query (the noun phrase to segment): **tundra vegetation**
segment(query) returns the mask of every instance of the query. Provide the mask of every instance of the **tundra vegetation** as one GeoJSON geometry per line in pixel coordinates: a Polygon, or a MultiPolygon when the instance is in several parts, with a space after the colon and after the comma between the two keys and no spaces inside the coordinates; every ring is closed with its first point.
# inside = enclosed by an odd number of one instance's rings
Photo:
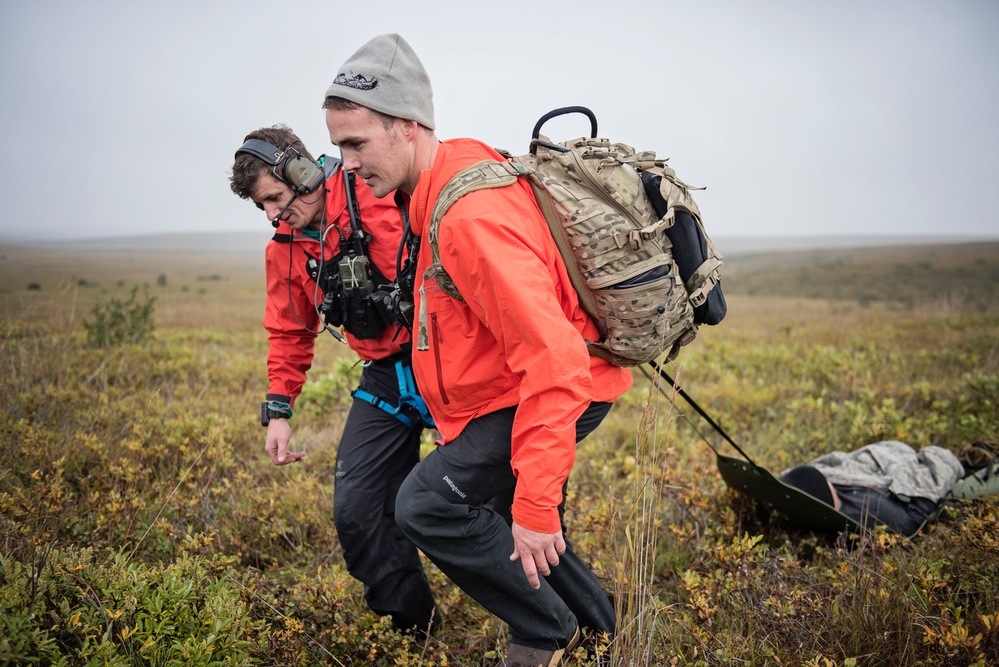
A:
{"type": "MultiPolygon", "coordinates": [[[[337,441],[358,369],[350,352],[330,338],[321,341],[309,384],[295,408],[295,442],[309,452],[304,464],[277,468],[266,458],[256,410],[265,387],[262,272],[258,260],[153,252],[142,255],[5,247],[0,268],[0,665],[496,665],[508,640],[504,626],[427,565],[443,614],[443,630],[429,642],[414,642],[366,610],[359,585],[344,570],[331,517],[332,481],[337,441]]],[[[568,660],[576,666],[675,665],[999,665],[999,498],[954,505],[914,540],[883,533],[831,536],[809,532],[724,486],[710,446],[732,453],[695,413],[636,370],[636,382],[599,429],[580,445],[570,488],[569,537],[602,579],[619,609],[620,633],[588,638],[568,660]]],[[[723,278],[730,313],[721,326],[706,329],[670,369],[681,384],[757,462],[776,472],[827,451],[888,439],[957,449],[974,440],[999,441],[999,243],[734,258],[723,278]]]]}

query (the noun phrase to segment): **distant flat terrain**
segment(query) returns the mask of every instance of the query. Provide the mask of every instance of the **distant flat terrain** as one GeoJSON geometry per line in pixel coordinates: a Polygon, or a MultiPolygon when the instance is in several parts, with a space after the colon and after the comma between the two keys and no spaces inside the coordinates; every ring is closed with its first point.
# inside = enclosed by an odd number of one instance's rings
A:
{"type": "Polygon", "coordinates": [[[785,237],[712,237],[721,253],[728,258],[777,252],[787,253],[844,249],[895,247],[906,248],[917,246],[945,246],[972,244],[987,242],[999,242],[999,233],[990,238],[980,237],[933,236],[925,235],[899,236],[867,236],[845,235],[832,237],[820,236],[785,237]]]}
{"type": "MultiPolygon", "coordinates": [[[[769,296],[852,301],[864,305],[879,303],[897,309],[931,306],[962,312],[999,312],[999,239],[962,242],[946,239],[870,237],[866,238],[714,239],[725,258],[721,280],[727,297],[769,296]]],[[[222,290],[233,298],[263,300],[263,248],[272,232],[265,228],[240,234],[196,233],[51,243],[0,245],[0,317],[15,318],[40,300],[71,297],[84,308],[93,299],[109,293],[119,293],[135,285],[164,294],[170,289],[201,294],[222,290]]]]}
{"type": "Polygon", "coordinates": [[[918,306],[935,306],[961,312],[999,312],[999,241],[973,243],[895,246],[758,253],[727,258],[722,271],[725,295],[763,295],[856,301],[864,306],[877,302],[896,308],[908,309],[918,306]]]}
{"type": "MultiPolygon", "coordinates": [[[[30,247],[53,250],[68,249],[91,252],[98,251],[146,253],[177,252],[196,254],[215,254],[259,256],[264,245],[273,232],[268,226],[263,225],[238,232],[208,232],[164,234],[77,240],[56,242],[27,239],[12,240],[0,238],[0,247],[30,247]]],[[[953,245],[999,241],[999,234],[992,238],[974,238],[947,236],[843,236],[834,237],[814,236],[790,237],[712,237],[722,254],[727,258],[760,253],[899,246],[906,247],[914,246],[953,245]]]]}

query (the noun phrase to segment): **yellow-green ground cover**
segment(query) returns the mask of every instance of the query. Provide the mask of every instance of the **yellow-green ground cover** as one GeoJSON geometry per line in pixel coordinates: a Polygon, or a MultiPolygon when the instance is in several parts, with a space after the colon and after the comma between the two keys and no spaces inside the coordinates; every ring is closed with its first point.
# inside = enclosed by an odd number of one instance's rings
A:
{"type": "MultiPolygon", "coordinates": [[[[348,351],[331,339],[322,341],[309,384],[295,411],[295,441],[310,452],[304,465],[275,468],[266,458],[255,409],[265,388],[262,276],[257,261],[152,253],[138,261],[121,256],[2,248],[0,274],[0,665],[496,665],[507,641],[504,627],[427,564],[444,616],[443,631],[428,643],[413,643],[366,610],[359,585],[344,570],[331,517],[333,461],[352,383],[359,370],[348,351]],[[84,327],[103,303],[128,298],[134,284],[153,303],[152,332],[133,342],[96,348],[84,327]]],[[[723,443],[682,401],[673,406],[636,370],[636,382],[598,431],[581,444],[570,485],[569,539],[592,564],[619,606],[620,634],[589,638],[570,660],[572,665],[999,665],[999,499],[955,505],[915,540],[883,534],[837,537],[810,533],[724,487],[707,444],[723,443]]],[[[973,440],[999,441],[999,309],[995,294],[999,256],[994,245],[970,264],[973,277],[947,270],[938,293],[911,280],[886,293],[841,293],[843,283],[876,284],[893,270],[882,262],[817,263],[788,278],[794,267],[744,268],[725,275],[730,314],[720,327],[706,328],[670,371],[757,462],[775,471],[833,449],[851,449],[886,437],[956,449],[973,440]]],[[[903,253],[891,261],[907,267],[934,260],[903,253]]],[[[941,268],[969,263],[940,258],[941,268]]]]}

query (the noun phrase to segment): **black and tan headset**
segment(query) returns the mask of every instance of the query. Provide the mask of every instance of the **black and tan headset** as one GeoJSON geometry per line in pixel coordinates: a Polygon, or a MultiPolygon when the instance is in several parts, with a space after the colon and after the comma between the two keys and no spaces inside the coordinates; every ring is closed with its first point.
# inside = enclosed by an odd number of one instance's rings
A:
{"type": "Polygon", "coordinates": [[[272,172],[274,176],[289,186],[296,195],[307,195],[318,189],[325,179],[324,169],[311,159],[305,156],[296,146],[299,142],[293,143],[281,151],[273,145],[265,141],[257,139],[249,139],[236,151],[236,155],[244,153],[254,156],[273,167],[272,172]]]}

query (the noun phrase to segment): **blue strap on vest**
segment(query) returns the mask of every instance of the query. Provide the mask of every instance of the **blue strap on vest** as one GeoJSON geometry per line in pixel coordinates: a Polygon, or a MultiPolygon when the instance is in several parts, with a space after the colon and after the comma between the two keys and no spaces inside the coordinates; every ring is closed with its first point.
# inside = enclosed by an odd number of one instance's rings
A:
{"type": "Polygon", "coordinates": [[[351,396],[367,402],[373,406],[383,410],[411,428],[418,426],[414,419],[417,415],[423,426],[435,429],[435,424],[424,400],[416,391],[415,380],[410,366],[403,364],[401,360],[396,360],[395,366],[400,389],[400,398],[398,406],[393,406],[382,398],[377,397],[362,389],[358,388],[351,392],[351,396]]]}

